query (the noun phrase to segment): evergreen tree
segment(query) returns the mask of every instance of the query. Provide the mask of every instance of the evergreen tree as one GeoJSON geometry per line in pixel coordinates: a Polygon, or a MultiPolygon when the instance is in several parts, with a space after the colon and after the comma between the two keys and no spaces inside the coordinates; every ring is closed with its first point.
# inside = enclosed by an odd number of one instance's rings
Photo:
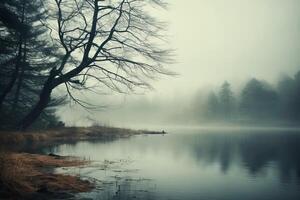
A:
{"type": "Polygon", "coordinates": [[[252,79],[247,83],[245,87],[242,91],[240,103],[240,111],[243,116],[254,120],[270,119],[275,117],[277,113],[278,97],[278,96],[275,90],[274,90],[269,86],[255,79],[252,79]]]}
{"type": "Polygon", "coordinates": [[[234,96],[230,85],[226,80],[221,87],[221,89],[219,93],[219,109],[220,115],[224,120],[231,119],[232,119],[234,111],[234,96]]]}
{"type": "Polygon", "coordinates": [[[285,121],[293,120],[292,112],[294,112],[292,106],[294,100],[295,87],[295,83],[294,79],[288,76],[284,76],[286,77],[282,77],[280,81],[278,82],[277,87],[279,99],[278,114],[279,114],[278,118],[285,121]]]}
{"type": "Polygon", "coordinates": [[[8,94],[10,93],[16,81],[18,76],[18,72],[20,68],[22,59],[22,52],[23,42],[24,36],[28,30],[28,26],[25,26],[24,19],[24,4],[16,0],[10,1],[5,0],[0,3],[0,8],[1,12],[0,16],[1,36],[1,48],[0,52],[1,54],[0,67],[1,84],[0,99],[0,110],[3,103],[8,94]]]}
{"type": "MultiPolygon", "coordinates": [[[[1,87],[0,92],[0,107],[2,110],[0,120],[1,124],[4,124],[9,127],[16,127],[18,123],[36,102],[50,68],[59,60],[59,55],[57,55],[57,51],[48,38],[48,33],[46,27],[40,22],[46,19],[46,10],[43,6],[42,1],[38,0],[12,0],[1,2],[1,8],[4,12],[0,16],[1,44],[0,76],[1,80],[0,83],[1,87]]],[[[40,116],[49,116],[48,114],[40,116]]]]}
{"type": "Polygon", "coordinates": [[[287,97],[289,98],[288,102],[287,111],[289,114],[288,116],[290,119],[299,123],[300,121],[300,84],[300,70],[299,72],[295,74],[293,82],[293,84],[291,84],[291,94],[287,97]]]}
{"type": "Polygon", "coordinates": [[[207,108],[206,117],[210,120],[217,120],[219,117],[219,100],[217,96],[214,92],[211,92],[208,97],[207,102],[207,108]]]}

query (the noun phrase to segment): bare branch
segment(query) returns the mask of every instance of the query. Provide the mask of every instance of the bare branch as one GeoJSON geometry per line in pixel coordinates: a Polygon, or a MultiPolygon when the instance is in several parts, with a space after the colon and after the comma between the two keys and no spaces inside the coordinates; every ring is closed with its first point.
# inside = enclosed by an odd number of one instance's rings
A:
{"type": "Polygon", "coordinates": [[[58,41],[65,54],[56,70],[52,83],[53,88],[61,84],[65,84],[67,92],[75,102],[80,103],[70,92],[70,88],[77,90],[89,90],[94,87],[100,87],[107,88],[120,93],[132,91],[136,88],[152,88],[148,81],[155,78],[159,74],[174,75],[162,65],[172,63],[171,52],[172,51],[159,47],[166,44],[164,40],[164,24],[159,22],[148,13],[147,8],[150,5],[157,5],[165,8],[165,3],[159,0],[116,0],[112,1],[90,0],[54,0],[56,7],[56,12],[52,17],[56,19],[57,29],[57,38],[53,41],[58,41]],[[101,86],[95,86],[95,82],[99,83],[101,86]]]}

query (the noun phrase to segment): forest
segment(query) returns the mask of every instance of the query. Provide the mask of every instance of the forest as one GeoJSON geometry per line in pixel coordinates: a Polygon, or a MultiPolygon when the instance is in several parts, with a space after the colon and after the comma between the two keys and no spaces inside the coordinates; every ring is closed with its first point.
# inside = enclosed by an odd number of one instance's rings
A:
{"type": "MultiPolygon", "coordinates": [[[[210,91],[203,102],[200,102],[200,110],[198,116],[202,121],[214,121],[233,122],[249,124],[257,124],[269,122],[269,123],[276,122],[282,124],[288,123],[299,124],[300,116],[300,107],[298,106],[300,103],[300,71],[292,77],[286,75],[281,77],[277,83],[273,85],[263,80],[260,80],[253,78],[246,82],[243,88],[239,91],[235,93],[232,90],[230,83],[226,81],[216,91],[210,91]]],[[[195,104],[197,104],[197,100],[195,100],[195,104]]]]}

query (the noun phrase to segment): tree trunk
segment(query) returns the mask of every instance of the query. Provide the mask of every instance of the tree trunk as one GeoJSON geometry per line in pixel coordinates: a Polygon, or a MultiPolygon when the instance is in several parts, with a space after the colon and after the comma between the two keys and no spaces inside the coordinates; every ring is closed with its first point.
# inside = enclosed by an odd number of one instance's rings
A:
{"type": "Polygon", "coordinates": [[[18,74],[19,70],[19,64],[16,64],[16,67],[13,73],[9,83],[6,87],[3,92],[0,96],[0,111],[2,106],[2,105],[5,99],[8,94],[12,89],[17,79],[18,74]]]}
{"type": "Polygon", "coordinates": [[[1,108],[6,97],[10,92],[15,84],[16,80],[17,80],[20,66],[21,58],[22,45],[20,42],[19,46],[19,50],[17,59],[14,71],[7,86],[5,88],[3,92],[0,96],[0,111],[1,109],[1,108]]]}
{"type": "MultiPolygon", "coordinates": [[[[27,50],[28,52],[27,45],[27,32],[24,32],[23,35],[23,40],[22,42],[24,46],[23,48],[22,62],[20,75],[19,75],[17,84],[16,89],[14,101],[13,106],[13,112],[16,112],[19,100],[20,92],[22,86],[24,73],[25,73],[25,69],[27,66],[27,50]]],[[[25,14],[26,1],[23,0],[22,13],[22,24],[26,23],[26,17],[25,19],[26,12],[25,14]]]]}
{"type": "Polygon", "coordinates": [[[33,108],[23,119],[20,124],[19,129],[23,131],[24,131],[30,127],[40,115],[47,106],[50,100],[51,95],[53,88],[54,88],[59,84],[55,82],[55,76],[57,75],[57,71],[55,67],[51,69],[49,77],[45,83],[43,88],[41,92],[39,97],[39,101],[37,103],[33,108]]]}
{"type": "Polygon", "coordinates": [[[51,84],[46,84],[43,89],[40,95],[39,100],[35,106],[33,108],[25,117],[21,122],[20,126],[20,130],[24,131],[30,127],[40,115],[42,112],[47,106],[50,100],[51,93],[53,88],[49,85],[51,84]]]}
{"type": "Polygon", "coordinates": [[[27,49],[26,40],[24,40],[24,47],[23,52],[24,50],[23,60],[22,62],[20,76],[19,74],[17,85],[14,99],[13,108],[12,107],[13,112],[16,112],[18,107],[19,99],[21,88],[23,84],[23,80],[25,72],[25,68],[27,67],[26,57],[27,51],[26,53],[27,49]]]}
{"type": "Polygon", "coordinates": [[[24,72],[25,70],[23,65],[21,71],[19,78],[17,85],[17,86],[14,99],[13,107],[12,109],[14,112],[17,111],[19,100],[20,93],[23,81],[24,72]]]}

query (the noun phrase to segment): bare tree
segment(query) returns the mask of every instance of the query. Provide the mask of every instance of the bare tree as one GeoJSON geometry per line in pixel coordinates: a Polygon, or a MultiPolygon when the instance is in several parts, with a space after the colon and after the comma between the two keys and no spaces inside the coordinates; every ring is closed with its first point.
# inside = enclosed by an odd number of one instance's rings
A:
{"type": "Polygon", "coordinates": [[[171,62],[169,50],[163,47],[164,36],[162,30],[164,30],[165,24],[158,21],[150,15],[150,10],[156,6],[164,7],[165,5],[161,0],[113,0],[109,1],[99,0],[51,0],[55,3],[49,3],[49,10],[53,11],[53,15],[49,16],[47,25],[51,32],[53,40],[60,48],[64,55],[59,65],[52,68],[40,94],[39,100],[28,115],[23,120],[20,128],[24,130],[32,124],[49,102],[52,90],[60,85],[64,85],[71,98],[79,103],[83,103],[73,96],[70,89],[89,89],[96,84],[96,87],[106,87],[118,92],[125,92],[134,90],[137,87],[141,87],[150,88],[148,80],[155,77],[158,74],[173,74],[164,68],[163,64],[171,62]],[[56,21],[54,26],[53,20],[56,21]]]}

